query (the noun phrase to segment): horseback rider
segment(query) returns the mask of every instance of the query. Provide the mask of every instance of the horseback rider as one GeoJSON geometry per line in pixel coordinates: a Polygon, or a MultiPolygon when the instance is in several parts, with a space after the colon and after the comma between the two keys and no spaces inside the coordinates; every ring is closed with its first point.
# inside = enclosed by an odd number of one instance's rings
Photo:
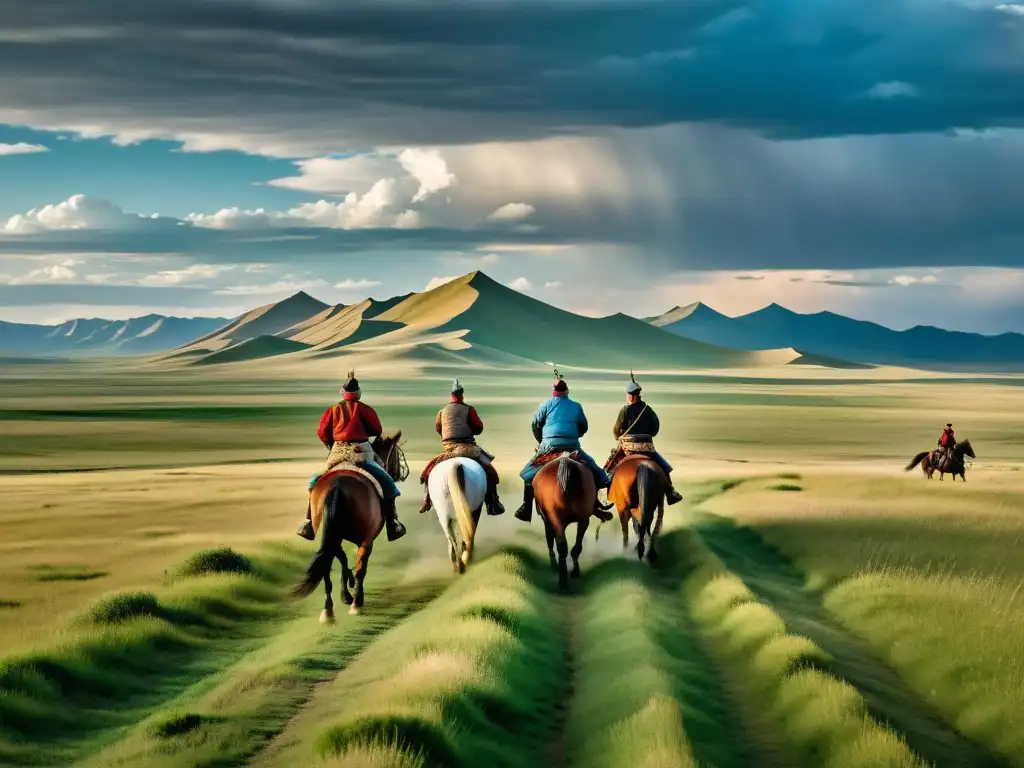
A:
{"type": "Polygon", "coordinates": [[[933,466],[938,466],[941,460],[953,456],[952,452],[956,444],[953,427],[951,423],[947,423],[938,441],[939,450],[933,454],[933,466]]]}
{"type": "Polygon", "coordinates": [[[612,430],[618,444],[605,468],[613,472],[617,457],[639,453],[648,456],[662,468],[669,482],[666,497],[670,505],[681,501],[683,497],[672,485],[671,477],[672,467],[655,448],[653,440],[660,430],[660,420],[650,405],[642,400],[642,387],[636,382],[631,370],[630,381],[625,387],[627,405],[623,406],[619,413],[612,430]]]}
{"type": "Polygon", "coordinates": [[[430,509],[431,503],[427,477],[434,465],[445,458],[464,457],[477,461],[483,468],[487,476],[488,486],[485,501],[489,515],[502,515],[505,510],[497,496],[498,475],[492,464],[493,457],[476,444],[475,437],[481,434],[485,426],[474,406],[464,403],[464,388],[456,377],[450,392],[450,402],[438,412],[435,421],[436,432],[441,436],[443,451],[441,455],[428,463],[427,468],[421,476],[421,481],[425,488],[425,496],[419,512],[423,513],[430,509]]]}
{"type": "MultiPolygon", "coordinates": [[[[381,510],[384,517],[388,541],[394,541],[405,535],[406,529],[397,517],[396,498],[401,495],[396,482],[378,462],[369,439],[381,436],[383,431],[379,417],[373,408],[361,401],[361,389],[353,371],[349,371],[341,391],[342,400],[324,411],[318,429],[318,437],[330,451],[323,473],[313,478],[310,483],[310,491],[318,478],[343,464],[355,465],[366,471],[378,481],[382,491],[381,510]]],[[[310,518],[311,510],[307,506],[306,519],[297,532],[299,536],[314,541],[315,535],[310,518]]]]}
{"type": "MultiPolygon", "coordinates": [[[[552,396],[540,405],[534,416],[531,426],[534,437],[539,443],[535,454],[519,474],[525,484],[523,505],[513,514],[517,519],[529,523],[532,519],[534,495],[532,481],[541,466],[536,460],[548,454],[575,451],[580,459],[594,475],[597,489],[607,489],[610,484],[610,479],[603,469],[581,448],[580,439],[588,430],[588,423],[582,405],[568,397],[568,385],[556,369],[552,396]]],[[[608,513],[600,503],[596,500],[594,515],[603,521],[612,520],[612,514],[608,513]]]]}

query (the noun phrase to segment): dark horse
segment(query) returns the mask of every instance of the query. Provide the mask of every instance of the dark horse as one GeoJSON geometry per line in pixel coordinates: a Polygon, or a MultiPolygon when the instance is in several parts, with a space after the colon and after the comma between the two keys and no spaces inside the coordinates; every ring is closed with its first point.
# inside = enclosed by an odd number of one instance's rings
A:
{"type": "Polygon", "coordinates": [[[566,535],[567,526],[576,523],[576,541],[571,552],[573,563],[572,577],[580,577],[579,557],[583,547],[582,542],[596,505],[597,491],[593,475],[582,463],[563,455],[542,467],[535,476],[532,482],[536,502],[544,523],[551,567],[559,572],[559,586],[565,589],[569,585],[567,563],[568,547],[566,535]],[[556,541],[558,552],[557,561],[555,555],[556,541]]]}
{"type": "Polygon", "coordinates": [[[965,455],[971,458],[977,458],[968,439],[954,445],[952,457],[946,452],[937,466],[932,466],[932,458],[935,452],[931,451],[922,452],[915,456],[906,467],[904,471],[910,471],[918,464],[927,478],[931,479],[936,469],[940,474],[940,482],[945,474],[952,474],[954,482],[957,475],[966,483],[966,468],[964,459],[965,455]]]}
{"type": "Polygon", "coordinates": [[[622,460],[615,468],[608,494],[609,501],[615,504],[621,525],[624,550],[628,545],[628,531],[630,519],[638,539],[637,552],[641,561],[646,553],[649,562],[654,563],[658,559],[653,540],[660,531],[664,514],[665,494],[668,488],[668,481],[660,467],[651,459],[641,454],[633,454],[622,460]],[[657,512],[657,524],[653,523],[657,512]],[[649,547],[644,541],[649,538],[649,547]]]}
{"type": "MultiPolygon", "coordinates": [[[[350,606],[350,614],[357,614],[364,604],[364,579],[374,543],[384,526],[380,497],[374,485],[359,472],[342,467],[322,475],[310,492],[311,518],[315,531],[322,514],[323,526],[320,546],[309,565],[305,578],[292,591],[293,597],[305,597],[312,593],[320,582],[324,581],[326,598],[320,621],[326,623],[334,621],[331,573],[333,561],[336,557],[342,565],[343,600],[350,606]],[[342,544],[347,541],[357,546],[355,570],[350,570],[342,544]],[[349,590],[355,588],[354,596],[349,590]]],[[[401,431],[392,436],[376,438],[371,444],[379,462],[396,482],[403,481],[409,472],[400,447],[401,431]]]]}

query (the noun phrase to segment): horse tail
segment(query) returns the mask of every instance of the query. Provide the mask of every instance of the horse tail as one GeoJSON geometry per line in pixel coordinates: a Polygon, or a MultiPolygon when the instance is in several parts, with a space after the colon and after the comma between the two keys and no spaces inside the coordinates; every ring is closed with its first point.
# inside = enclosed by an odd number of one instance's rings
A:
{"type": "Polygon", "coordinates": [[[635,482],[636,482],[638,505],[641,511],[640,536],[650,535],[651,529],[661,490],[660,480],[657,473],[645,462],[640,464],[637,469],[635,482]]]}
{"type": "Polygon", "coordinates": [[[464,543],[467,548],[471,545],[475,532],[475,525],[473,520],[472,511],[464,489],[465,475],[464,467],[461,461],[455,461],[449,469],[448,478],[448,488],[464,543]]]}
{"type": "Polygon", "coordinates": [[[909,471],[920,464],[929,453],[927,450],[916,455],[911,461],[905,468],[905,471],[909,471]]]}
{"type": "Polygon", "coordinates": [[[575,462],[562,456],[558,461],[557,472],[557,477],[559,488],[564,496],[568,496],[575,487],[575,481],[578,477],[578,468],[575,462]]]}
{"type": "Polygon", "coordinates": [[[336,483],[329,491],[324,503],[324,512],[322,526],[321,543],[310,564],[303,580],[292,589],[291,596],[295,598],[303,598],[312,593],[324,578],[330,574],[334,558],[339,554],[340,546],[340,536],[336,536],[334,525],[338,502],[342,494],[340,483],[336,483]]]}

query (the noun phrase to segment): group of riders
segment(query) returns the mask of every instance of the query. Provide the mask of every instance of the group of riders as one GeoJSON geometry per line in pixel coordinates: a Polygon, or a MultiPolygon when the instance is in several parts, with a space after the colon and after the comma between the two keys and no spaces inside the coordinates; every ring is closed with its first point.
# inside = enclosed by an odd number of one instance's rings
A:
{"type": "MultiPolygon", "coordinates": [[[[551,396],[538,407],[531,424],[532,433],[539,445],[520,473],[524,486],[523,503],[513,515],[521,521],[531,522],[533,512],[533,478],[546,461],[569,452],[592,472],[598,491],[608,489],[611,483],[610,473],[624,456],[642,454],[654,460],[664,472],[667,484],[666,498],[670,505],[681,501],[682,497],[671,485],[672,466],[655,449],[654,440],[660,429],[660,422],[653,408],[642,399],[642,389],[631,374],[625,389],[626,403],[619,412],[612,429],[617,445],[603,468],[581,448],[580,440],[590,428],[582,405],[569,397],[569,386],[556,369],[551,396]]],[[[310,490],[322,475],[342,465],[357,466],[371,475],[380,486],[387,539],[392,542],[407,533],[396,512],[396,500],[400,493],[396,482],[376,460],[370,440],[383,434],[380,419],[374,409],[362,401],[360,385],[352,370],[341,389],[342,400],[323,411],[317,435],[330,452],[324,471],[310,480],[310,490]]],[[[463,457],[478,461],[489,480],[485,501],[488,515],[501,515],[505,510],[498,497],[498,475],[492,464],[494,457],[477,444],[476,439],[483,431],[484,423],[475,407],[465,402],[463,385],[456,379],[451,387],[450,400],[437,414],[434,424],[444,450],[428,464],[419,479],[425,485],[432,466],[448,458],[463,457]]],[[[306,519],[297,531],[299,536],[312,541],[315,537],[308,505],[306,519]]],[[[610,506],[597,500],[592,514],[602,521],[611,520],[610,506]]],[[[419,511],[423,513],[431,508],[428,489],[419,511]]]]}
{"type": "MultiPolygon", "coordinates": [[[[656,412],[642,398],[642,389],[631,373],[625,389],[626,403],[619,412],[612,429],[617,445],[603,468],[581,448],[580,440],[590,429],[582,404],[570,398],[568,384],[556,370],[551,396],[538,407],[530,426],[539,446],[520,473],[524,486],[523,502],[513,516],[526,523],[532,520],[534,498],[532,480],[546,461],[569,452],[592,471],[598,491],[608,489],[615,466],[626,456],[640,454],[651,457],[664,471],[667,484],[666,499],[670,505],[683,499],[671,484],[672,466],[655,450],[654,439],[661,427],[656,412]]],[[[371,475],[380,486],[387,539],[393,541],[405,535],[406,529],[397,516],[396,501],[400,491],[394,479],[377,461],[370,440],[383,434],[382,424],[375,410],[362,401],[360,385],[352,370],[341,389],[342,400],[326,409],[321,418],[317,435],[330,452],[324,471],[310,480],[309,489],[324,474],[343,465],[357,466],[371,475]]],[[[465,402],[463,387],[457,378],[451,387],[450,400],[437,414],[434,427],[441,440],[443,452],[427,464],[420,478],[425,487],[430,470],[441,461],[457,456],[478,461],[489,480],[485,502],[488,515],[502,515],[505,510],[498,497],[498,475],[492,464],[494,457],[477,444],[476,439],[484,430],[484,423],[475,407],[465,402]]],[[[938,450],[932,453],[932,466],[936,468],[946,456],[952,456],[956,442],[952,423],[946,425],[938,441],[938,450]]],[[[315,537],[308,505],[306,518],[296,533],[312,541],[315,537]]],[[[611,520],[609,505],[596,500],[593,515],[603,521],[611,520]]],[[[419,511],[423,513],[431,508],[428,489],[419,511]]]]}

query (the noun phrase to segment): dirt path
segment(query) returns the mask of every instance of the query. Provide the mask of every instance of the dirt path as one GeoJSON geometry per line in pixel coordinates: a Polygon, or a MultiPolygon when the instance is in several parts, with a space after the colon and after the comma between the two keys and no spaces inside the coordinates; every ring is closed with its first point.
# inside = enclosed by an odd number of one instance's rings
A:
{"type": "Polygon", "coordinates": [[[761,599],[775,610],[792,632],[809,637],[834,659],[825,666],[830,672],[852,685],[862,694],[873,717],[903,737],[910,748],[937,768],[1003,768],[1010,764],[957,731],[903,681],[896,672],[882,661],[865,642],[842,628],[804,588],[805,578],[795,565],[754,531],[723,519],[708,518],[697,523],[696,530],[709,549],[761,599]]]}

